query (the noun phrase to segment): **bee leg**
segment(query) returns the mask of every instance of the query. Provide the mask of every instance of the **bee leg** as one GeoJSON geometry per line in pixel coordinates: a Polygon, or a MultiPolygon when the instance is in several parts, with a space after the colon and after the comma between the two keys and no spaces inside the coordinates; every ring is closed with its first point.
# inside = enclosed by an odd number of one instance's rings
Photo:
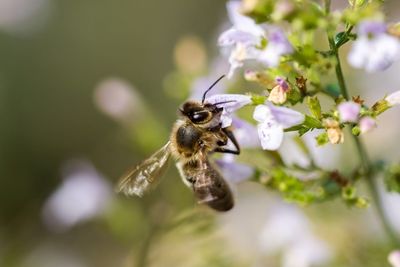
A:
{"type": "Polygon", "coordinates": [[[240,154],[240,151],[236,150],[227,149],[222,147],[218,147],[213,151],[216,152],[225,153],[236,154],[236,155],[240,154]]]}
{"type": "Polygon", "coordinates": [[[234,145],[236,149],[236,152],[238,153],[232,153],[235,154],[240,154],[240,147],[232,131],[228,128],[223,128],[222,130],[229,139],[230,140],[231,140],[234,145]]]}
{"type": "Polygon", "coordinates": [[[240,153],[240,148],[238,143],[235,137],[234,136],[232,131],[225,128],[223,129],[222,129],[224,134],[231,140],[234,145],[236,149],[237,150],[234,150],[222,147],[223,146],[227,144],[227,142],[222,142],[218,144],[221,145],[214,150],[215,152],[226,153],[234,154],[239,155],[240,153]]]}

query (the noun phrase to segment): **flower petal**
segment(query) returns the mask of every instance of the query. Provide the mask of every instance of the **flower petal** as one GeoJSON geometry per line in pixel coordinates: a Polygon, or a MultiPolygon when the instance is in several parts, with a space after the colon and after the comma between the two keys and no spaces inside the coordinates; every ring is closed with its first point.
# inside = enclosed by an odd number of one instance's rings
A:
{"type": "Polygon", "coordinates": [[[394,92],[386,97],[385,99],[389,104],[391,106],[400,104],[400,90],[395,92],[394,92]]]}
{"type": "Polygon", "coordinates": [[[226,154],[220,159],[216,159],[216,163],[220,168],[225,178],[229,181],[236,183],[238,183],[245,180],[249,178],[253,175],[254,171],[254,169],[246,164],[240,163],[235,162],[232,154],[226,154]]]}
{"type": "Polygon", "coordinates": [[[264,122],[257,125],[259,126],[257,127],[259,136],[261,143],[262,148],[266,150],[277,150],[280,146],[283,140],[283,134],[284,134],[282,126],[274,120],[268,120],[264,122]]]}
{"type": "Polygon", "coordinates": [[[229,19],[233,25],[236,29],[250,33],[255,36],[260,37],[265,35],[263,28],[255,23],[254,20],[240,13],[241,6],[241,2],[239,1],[229,1],[226,6],[227,7],[228,15],[229,19]]]}
{"type": "Polygon", "coordinates": [[[359,115],[361,107],[360,104],[356,103],[352,101],[346,101],[348,102],[344,102],[338,105],[337,110],[338,108],[339,115],[341,122],[357,122],[358,120],[359,115]]]}
{"type": "Polygon", "coordinates": [[[275,106],[271,103],[267,103],[267,104],[270,109],[272,114],[278,123],[281,124],[284,129],[300,124],[304,121],[305,117],[304,114],[303,114],[299,112],[285,107],[275,106]]]}
{"type": "Polygon", "coordinates": [[[232,113],[246,105],[251,103],[251,96],[244,95],[238,94],[218,94],[210,97],[206,99],[206,102],[212,104],[217,104],[217,106],[223,108],[223,111],[221,115],[221,123],[222,123],[221,127],[224,128],[228,127],[232,124],[232,120],[231,115],[232,113]]]}
{"type": "Polygon", "coordinates": [[[375,119],[371,118],[373,117],[366,116],[362,118],[361,117],[359,124],[360,129],[361,133],[365,133],[368,132],[377,127],[375,119]]]}
{"type": "Polygon", "coordinates": [[[218,106],[224,108],[225,111],[230,114],[246,105],[252,103],[251,96],[239,94],[216,94],[206,99],[206,102],[211,103],[209,104],[218,104],[218,106]]]}
{"type": "Polygon", "coordinates": [[[269,107],[265,105],[257,105],[255,109],[253,114],[253,118],[257,121],[261,123],[267,120],[269,120],[273,117],[271,113],[271,111],[269,107]]]}
{"type": "Polygon", "coordinates": [[[232,124],[234,128],[233,130],[234,132],[235,137],[242,148],[252,148],[259,147],[260,145],[258,134],[256,126],[251,124],[244,120],[234,117],[233,120],[232,124]]]}
{"type": "Polygon", "coordinates": [[[219,46],[231,46],[237,43],[241,43],[247,45],[253,44],[254,45],[258,43],[260,39],[248,32],[241,31],[234,28],[232,28],[222,33],[218,39],[218,42],[219,46]]]}

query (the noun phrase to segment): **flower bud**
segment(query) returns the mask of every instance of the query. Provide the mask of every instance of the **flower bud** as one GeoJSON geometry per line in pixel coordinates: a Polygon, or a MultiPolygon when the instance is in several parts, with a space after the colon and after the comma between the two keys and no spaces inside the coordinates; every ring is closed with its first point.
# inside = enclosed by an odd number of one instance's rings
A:
{"type": "Polygon", "coordinates": [[[335,144],[343,143],[344,141],[344,134],[340,126],[339,122],[333,119],[329,118],[323,121],[323,124],[326,129],[328,138],[330,143],[335,144]]]}
{"type": "Polygon", "coordinates": [[[372,118],[368,116],[361,118],[359,123],[359,127],[361,134],[368,132],[375,128],[376,128],[376,121],[372,118]]]}
{"type": "Polygon", "coordinates": [[[282,104],[286,102],[287,98],[287,94],[290,90],[289,84],[283,78],[279,77],[277,77],[276,80],[277,85],[272,89],[268,98],[268,100],[275,104],[282,104]]]}
{"type": "Polygon", "coordinates": [[[387,96],[385,99],[387,101],[390,106],[392,106],[400,104],[400,91],[397,91],[387,96]]]}
{"type": "Polygon", "coordinates": [[[373,112],[374,110],[375,115],[378,115],[382,113],[388,109],[390,108],[390,104],[385,99],[377,101],[372,107],[373,112]]]}
{"type": "Polygon", "coordinates": [[[347,101],[340,104],[339,104],[337,108],[338,110],[341,122],[357,122],[358,120],[359,115],[361,107],[360,105],[356,103],[351,101],[347,101]]]}

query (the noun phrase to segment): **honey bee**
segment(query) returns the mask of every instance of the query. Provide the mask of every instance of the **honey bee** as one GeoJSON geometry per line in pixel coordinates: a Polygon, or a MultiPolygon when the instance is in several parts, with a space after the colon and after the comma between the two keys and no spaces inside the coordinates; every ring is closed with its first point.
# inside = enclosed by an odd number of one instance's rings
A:
{"type": "Polygon", "coordinates": [[[240,148],[238,143],[230,129],[221,127],[221,116],[223,109],[220,105],[234,101],[227,101],[213,104],[207,103],[206,98],[207,93],[225,76],[223,75],[208,88],[204,93],[201,102],[189,100],[182,105],[178,112],[180,117],[175,123],[172,129],[169,140],[164,146],[140,164],[129,171],[121,178],[117,187],[117,191],[125,193],[127,195],[136,195],[141,196],[155,186],[166,169],[168,160],[172,156],[176,161],[176,165],[184,183],[193,190],[195,196],[200,204],[205,204],[217,211],[228,211],[233,207],[234,203],[232,194],[227,183],[219,172],[209,160],[209,155],[215,152],[236,154],[240,154],[240,148]],[[233,143],[235,150],[226,147],[229,139],[233,143]]]}

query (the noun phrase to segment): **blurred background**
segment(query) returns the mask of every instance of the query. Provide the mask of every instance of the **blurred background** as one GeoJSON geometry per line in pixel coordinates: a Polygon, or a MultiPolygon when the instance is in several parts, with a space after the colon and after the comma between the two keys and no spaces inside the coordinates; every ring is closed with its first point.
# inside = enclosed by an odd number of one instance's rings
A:
{"type": "MultiPolygon", "coordinates": [[[[227,28],[225,2],[212,0],[195,1],[93,0],[82,1],[52,0],[0,0],[0,267],[169,266],[386,266],[390,248],[372,209],[350,209],[339,201],[303,207],[287,204],[276,194],[252,182],[244,182],[235,187],[236,208],[227,214],[218,214],[197,205],[192,194],[181,181],[173,164],[157,190],[141,199],[117,196],[113,189],[119,177],[130,167],[142,160],[166,142],[171,126],[175,120],[177,107],[189,96],[196,96],[222,74],[227,72],[226,60],[219,58],[216,41],[221,30],[227,28]]],[[[395,109],[380,117],[379,128],[368,136],[368,147],[374,158],[383,158],[398,162],[400,154],[397,144],[393,145],[400,132],[398,121],[399,109],[395,109]]],[[[384,73],[372,75],[349,70],[349,84],[353,94],[363,91],[367,104],[399,88],[397,76],[400,67],[399,63],[384,73]]],[[[351,143],[340,146],[316,149],[315,154],[322,167],[333,168],[339,166],[350,167],[358,161],[351,152],[351,143]]],[[[393,222],[400,233],[399,196],[384,196],[393,222]]],[[[253,90],[254,85],[224,81],[221,85],[242,92],[253,90]]],[[[386,2],[389,21],[399,17],[399,4],[395,0],[386,2]]],[[[292,149],[288,143],[283,151],[292,149]]],[[[345,1],[338,1],[338,8],[345,1]]]]}

